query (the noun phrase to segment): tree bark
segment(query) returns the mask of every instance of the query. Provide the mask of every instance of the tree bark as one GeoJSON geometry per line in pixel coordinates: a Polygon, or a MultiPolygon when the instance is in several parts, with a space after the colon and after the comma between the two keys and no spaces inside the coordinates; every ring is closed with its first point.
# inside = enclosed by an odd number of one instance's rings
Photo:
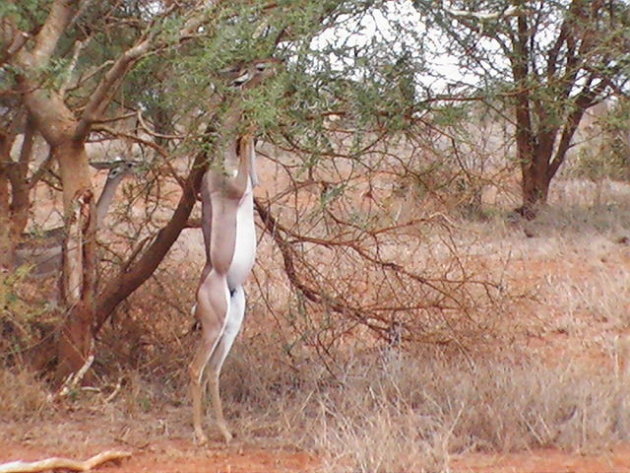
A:
{"type": "Polygon", "coordinates": [[[517,18],[518,33],[512,42],[513,56],[511,57],[512,73],[514,81],[517,86],[515,109],[516,137],[517,157],[520,165],[522,178],[521,182],[523,198],[523,205],[515,211],[527,218],[533,218],[535,214],[535,209],[541,199],[546,199],[546,192],[541,177],[544,173],[544,164],[536,149],[536,140],[531,108],[532,104],[531,93],[527,81],[529,74],[529,26],[526,17],[522,15],[517,18]]]}
{"type": "Polygon", "coordinates": [[[0,130],[0,267],[11,268],[14,264],[14,250],[20,235],[28,222],[28,212],[30,204],[27,178],[28,162],[31,157],[34,138],[34,131],[31,120],[26,120],[21,151],[18,162],[14,162],[11,155],[11,151],[24,123],[24,114],[22,110],[17,110],[5,128],[0,130]]]}
{"type": "Polygon", "coordinates": [[[13,252],[9,229],[11,224],[10,213],[9,173],[10,171],[9,166],[11,165],[10,150],[12,141],[9,135],[0,129],[0,268],[8,268],[12,265],[11,256],[13,252]]]}
{"type": "Polygon", "coordinates": [[[550,181],[547,171],[548,166],[548,162],[542,155],[533,153],[528,157],[519,157],[522,163],[521,168],[521,187],[523,204],[515,210],[516,212],[525,218],[530,220],[535,218],[541,206],[545,205],[547,201],[550,181]]]}
{"type": "Polygon", "coordinates": [[[10,210],[11,218],[10,237],[13,247],[18,242],[28,223],[28,214],[30,207],[30,192],[31,186],[28,179],[28,174],[29,164],[32,158],[35,136],[36,132],[34,124],[30,116],[27,116],[25,126],[22,145],[18,161],[9,177],[11,182],[11,205],[10,210]]]}
{"type": "Polygon", "coordinates": [[[78,370],[90,355],[93,347],[92,327],[94,323],[94,300],[96,272],[96,255],[94,197],[91,187],[87,159],[83,143],[71,143],[67,146],[63,146],[54,152],[60,164],[61,173],[64,184],[64,209],[66,232],[63,249],[63,267],[61,284],[63,301],[68,314],[62,327],[57,352],[58,357],[57,376],[62,378],[78,370]]]}
{"type": "Polygon", "coordinates": [[[92,326],[94,319],[95,249],[94,201],[87,154],[84,141],[73,138],[78,122],[59,95],[53,91],[43,91],[24,77],[21,82],[25,103],[33,119],[33,123],[49,145],[54,159],[58,161],[63,189],[63,202],[66,231],[64,245],[61,290],[61,297],[67,316],[61,330],[58,348],[58,376],[62,377],[79,369],[90,354],[92,343],[92,326]]]}

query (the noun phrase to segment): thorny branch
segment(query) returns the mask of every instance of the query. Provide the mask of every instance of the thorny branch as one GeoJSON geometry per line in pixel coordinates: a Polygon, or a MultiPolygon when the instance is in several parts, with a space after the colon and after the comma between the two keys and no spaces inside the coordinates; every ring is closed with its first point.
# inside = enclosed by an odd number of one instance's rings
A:
{"type": "MultiPolygon", "coordinates": [[[[420,276],[403,265],[372,254],[368,247],[379,249],[378,239],[371,244],[362,243],[361,237],[345,240],[317,238],[299,234],[279,222],[272,212],[270,206],[255,198],[255,208],[262,221],[265,232],[269,234],[281,253],[284,271],[291,285],[310,302],[347,318],[354,325],[359,324],[368,328],[380,338],[386,341],[390,338],[393,324],[402,330],[401,338],[407,340],[415,338],[428,339],[443,343],[458,337],[455,329],[448,335],[434,333],[426,327],[418,332],[416,314],[420,311],[441,314],[444,325],[451,325],[447,313],[454,312],[469,313],[468,302],[463,287],[476,285],[490,291],[497,288],[494,284],[467,276],[457,279],[450,279],[446,276],[436,279],[420,276]],[[355,297],[351,299],[343,295],[344,289],[338,285],[348,285],[351,292],[356,291],[351,282],[341,282],[339,275],[328,272],[322,275],[317,267],[322,265],[314,260],[308,262],[308,252],[302,247],[305,242],[339,250],[349,249],[360,257],[352,260],[357,267],[357,272],[365,271],[374,274],[382,273],[381,281],[375,280],[373,291],[384,290],[382,297],[376,294],[374,302],[355,297]],[[393,300],[384,296],[391,291],[393,300]],[[420,291],[417,285],[425,289],[420,291]]],[[[331,257],[337,267],[340,263],[341,257],[331,257]]]]}

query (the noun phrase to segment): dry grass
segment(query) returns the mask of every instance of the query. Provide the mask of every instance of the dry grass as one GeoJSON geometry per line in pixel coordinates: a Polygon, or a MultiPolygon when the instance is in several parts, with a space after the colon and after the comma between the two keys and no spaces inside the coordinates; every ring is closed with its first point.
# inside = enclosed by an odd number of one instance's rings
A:
{"type": "MultiPolygon", "coordinates": [[[[248,444],[284,446],[291,445],[313,452],[323,459],[322,471],[393,472],[416,471],[445,471],[452,455],[468,451],[510,452],[542,447],[557,447],[572,451],[591,452],[600,450],[630,438],[630,411],[626,408],[628,392],[611,355],[604,369],[590,367],[569,358],[555,363],[543,362],[523,353],[506,356],[488,354],[472,358],[435,349],[426,349],[412,354],[396,352],[357,352],[338,366],[338,376],[332,376],[315,360],[304,360],[300,371],[294,371],[283,366],[276,347],[246,346],[240,343],[226,368],[223,380],[227,411],[234,430],[248,444]]],[[[126,381],[119,397],[113,403],[103,403],[104,395],[87,392],[64,404],[74,404],[75,418],[68,418],[65,409],[56,414],[51,426],[40,416],[41,431],[49,434],[56,429],[80,431],[80,419],[89,424],[92,418],[99,426],[88,434],[91,439],[124,441],[138,447],[166,436],[190,438],[189,403],[181,404],[185,385],[173,391],[144,376],[133,374],[126,381]]],[[[45,389],[25,374],[11,375],[4,373],[0,401],[7,420],[20,421],[45,408],[45,389]]],[[[76,441],[76,434],[66,437],[67,442],[76,441]]]]}
{"type": "Polygon", "coordinates": [[[298,373],[292,373],[268,362],[270,356],[261,356],[256,365],[255,378],[234,366],[243,362],[243,346],[225,372],[224,384],[236,430],[265,442],[272,440],[296,444],[325,458],[330,471],[344,471],[350,464],[355,472],[438,471],[447,463],[450,455],[473,450],[508,452],[541,447],[557,447],[572,451],[593,452],[628,439],[630,415],[625,407],[628,391],[623,386],[612,356],[599,367],[593,368],[570,358],[551,363],[523,353],[506,356],[484,355],[475,360],[461,355],[447,355],[438,350],[428,350],[413,355],[400,353],[357,353],[339,368],[339,376],[334,377],[319,368],[319,364],[308,365],[298,373]]]}
{"type": "MultiPolygon", "coordinates": [[[[304,303],[276,270],[279,257],[268,240],[261,243],[261,265],[249,287],[249,319],[224,369],[222,382],[226,413],[233,429],[246,444],[299,447],[318,454],[324,472],[350,471],[391,473],[447,470],[451,456],[470,451],[512,452],[545,446],[590,453],[630,439],[627,367],[628,350],[618,348],[617,338],[630,330],[630,251],[622,237],[630,234],[630,200],[626,189],[610,186],[604,207],[593,206],[587,194],[582,205],[567,205],[585,190],[573,182],[555,189],[551,207],[535,223],[512,225],[505,222],[498,211],[484,222],[456,220],[447,235],[423,229],[382,247],[385,257],[410,263],[412,269],[424,274],[425,269],[460,271],[500,283],[500,297],[482,300],[474,289],[464,293],[477,307],[470,317],[448,319],[453,335],[446,346],[421,343],[411,336],[395,346],[357,326],[348,328],[338,315],[326,311],[306,313],[304,303]],[[458,337],[459,332],[477,330],[474,337],[458,337]]],[[[64,403],[82,412],[98,413],[101,431],[89,434],[137,445],[167,436],[191,439],[186,367],[197,339],[189,310],[200,265],[165,264],[156,278],[126,303],[101,335],[95,371],[101,378],[101,393],[84,392],[64,403]],[[121,393],[111,402],[104,401],[121,379],[121,393]]],[[[47,432],[55,429],[46,416],[46,387],[26,372],[0,371],[0,416],[17,425],[35,412],[47,432]]],[[[328,272],[343,283],[352,269],[338,265],[328,272]]],[[[414,320],[419,330],[430,320],[409,312],[402,320],[414,320]]],[[[60,425],[69,422],[60,411],[52,417],[60,425]]],[[[199,254],[192,252],[185,258],[198,261],[199,254]]],[[[379,294],[386,298],[390,287],[379,294]]],[[[176,256],[181,260],[185,247],[176,256]]]]}
{"type": "Polygon", "coordinates": [[[44,419],[47,407],[47,389],[45,383],[37,379],[34,374],[25,369],[11,369],[0,367],[0,420],[7,421],[21,421],[37,419],[44,419]]]}

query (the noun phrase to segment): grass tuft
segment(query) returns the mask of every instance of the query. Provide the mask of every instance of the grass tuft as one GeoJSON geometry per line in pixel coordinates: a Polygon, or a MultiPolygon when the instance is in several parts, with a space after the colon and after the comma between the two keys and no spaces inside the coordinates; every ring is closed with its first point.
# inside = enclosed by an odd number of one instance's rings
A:
{"type": "Polygon", "coordinates": [[[0,367],[0,419],[7,421],[17,421],[32,420],[41,417],[47,407],[47,399],[48,391],[44,382],[40,380],[30,371],[26,369],[12,369],[0,367]]]}

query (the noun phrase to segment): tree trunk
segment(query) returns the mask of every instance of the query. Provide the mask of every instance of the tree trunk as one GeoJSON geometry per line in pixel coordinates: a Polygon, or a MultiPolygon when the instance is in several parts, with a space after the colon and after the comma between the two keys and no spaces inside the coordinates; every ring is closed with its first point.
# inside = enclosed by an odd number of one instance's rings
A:
{"type": "Polygon", "coordinates": [[[518,91],[515,95],[515,116],[517,156],[520,164],[522,178],[521,183],[523,198],[523,205],[514,211],[528,219],[533,219],[536,214],[537,207],[540,201],[546,199],[547,193],[547,186],[543,185],[542,176],[546,175],[544,163],[542,157],[538,152],[531,107],[532,103],[531,92],[526,84],[529,73],[529,27],[525,16],[519,16],[517,20],[518,28],[518,34],[513,41],[512,72],[515,83],[519,85],[518,91]]]}
{"type": "Polygon", "coordinates": [[[61,329],[58,347],[58,358],[57,375],[62,378],[78,370],[84,363],[91,353],[93,345],[94,303],[96,263],[96,255],[94,197],[92,190],[87,157],[84,144],[69,140],[53,150],[53,154],[59,162],[63,187],[63,197],[66,234],[63,246],[63,267],[61,285],[62,299],[68,315],[61,329]]]}
{"type": "Polygon", "coordinates": [[[537,172],[532,171],[532,167],[527,169],[522,169],[522,179],[521,183],[523,204],[515,210],[520,215],[529,220],[534,219],[542,206],[546,204],[548,196],[549,182],[545,174],[541,174],[537,172]]]}
{"type": "MultiPolygon", "coordinates": [[[[549,142],[545,141],[542,145],[524,148],[526,149],[519,148],[519,160],[521,164],[521,174],[522,206],[514,210],[520,215],[529,220],[535,218],[540,208],[546,204],[548,196],[550,183],[553,176],[550,175],[550,162],[553,149],[553,141],[549,142]]],[[[541,139],[535,140],[540,143],[541,139]]]]}
{"type": "Polygon", "coordinates": [[[64,377],[80,368],[92,350],[92,327],[94,319],[95,252],[95,231],[94,200],[87,154],[84,141],[85,137],[74,139],[78,122],[59,94],[54,91],[45,91],[30,82],[27,77],[20,78],[25,104],[32,118],[33,125],[44,138],[50,147],[53,158],[58,161],[63,190],[63,202],[66,233],[63,244],[63,262],[60,286],[65,315],[64,322],[61,328],[57,351],[58,361],[57,376],[64,377]]]}
{"type": "Polygon", "coordinates": [[[14,130],[0,131],[0,266],[11,267],[15,264],[14,251],[28,222],[28,213],[30,206],[30,188],[28,178],[28,167],[32,154],[34,138],[34,128],[31,120],[27,120],[18,163],[12,159],[11,152],[22,120],[18,117],[14,119],[11,126],[14,130]]]}
{"type": "Polygon", "coordinates": [[[9,268],[12,264],[11,258],[12,252],[12,243],[9,230],[10,226],[9,172],[9,167],[11,163],[10,154],[10,149],[11,141],[7,135],[0,131],[0,268],[9,268]]]}
{"type": "MultiPolygon", "coordinates": [[[[95,262],[95,223],[93,194],[85,144],[92,123],[105,109],[111,91],[132,60],[137,58],[149,47],[146,41],[133,50],[133,54],[125,54],[108,73],[92,95],[81,116],[77,117],[64,101],[65,87],[41,87],[46,84],[47,70],[61,41],[78,12],[81,2],[66,0],[51,0],[45,22],[34,32],[27,34],[18,30],[18,26],[8,22],[3,27],[11,36],[28,38],[28,47],[19,48],[9,58],[17,95],[30,115],[27,128],[31,132],[37,131],[49,145],[52,156],[59,163],[63,192],[63,202],[66,234],[64,243],[61,294],[66,310],[57,350],[58,360],[58,374],[63,376],[80,368],[89,354],[93,343],[92,328],[94,320],[95,262]]],[[[4,198],[4,188],[0,181],[0,199],[4,198]]],[[[72,73],[72,65],[68,71],[72,73]]]]}
{"type": "Polygon", "coordinates": [[[29,115],[26,120],[22,145],[18,161],[14,167],[14,171],[10,176],[12,189],[11,196],[11,218],[10,237],[13,244],[18,242],[27,225],[28,221],[30,205],[30,196],[31,184],[28,177],[29,164],[33,156],[33,150],[36,131],[32,118],[29,115]]]}

